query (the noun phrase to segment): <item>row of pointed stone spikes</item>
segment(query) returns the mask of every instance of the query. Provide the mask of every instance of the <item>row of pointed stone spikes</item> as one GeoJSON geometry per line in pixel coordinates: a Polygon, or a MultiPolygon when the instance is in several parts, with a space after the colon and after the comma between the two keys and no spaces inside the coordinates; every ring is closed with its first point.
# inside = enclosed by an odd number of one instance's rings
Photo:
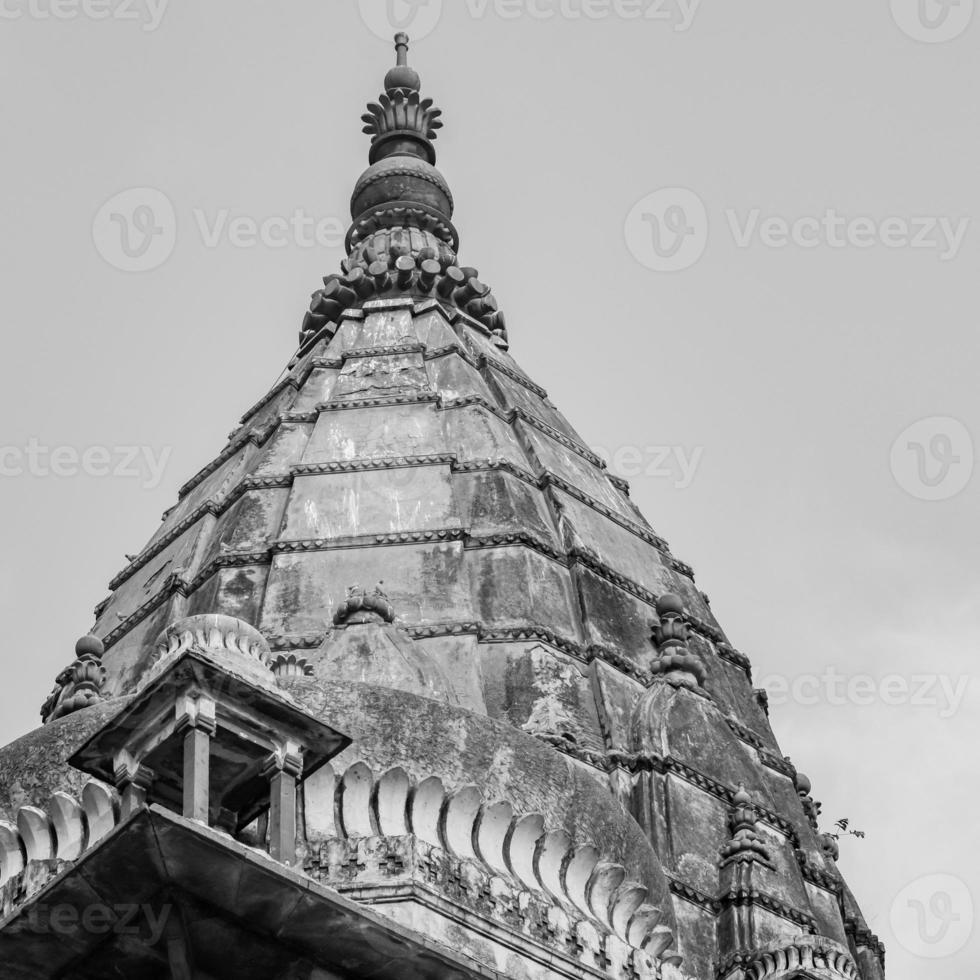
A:
{"type": "Polygon", "coordinates": [[[454,306],[485,325],[490,331],[506,339],[505,319],[489,287],[479,280],[477,269],[441,264],[434,249],[424,249],[417,259],[410,255],[389,256],[388,260],[367,249],[364,258],[369,261],[367,268],[353,266],[342,275],[332,275],[324,278],[324,287],[313,293],[310,309],[303,321],[301,336],[306,337],[319,330],[328,323],[337,321],[344,310],[370,299],[392,292],[404,293],[409,292],[437,298],[454,306]]]}

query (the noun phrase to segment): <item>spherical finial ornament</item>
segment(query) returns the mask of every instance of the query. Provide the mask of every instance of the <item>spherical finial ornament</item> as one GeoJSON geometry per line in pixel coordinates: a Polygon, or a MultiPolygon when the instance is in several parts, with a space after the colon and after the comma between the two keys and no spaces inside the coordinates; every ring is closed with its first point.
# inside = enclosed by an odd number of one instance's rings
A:
{"type": "Polygon", "coordinates": [[[820,844],[822,852],[833,861],[836,862],[840,859],[840,848],[838,840],[830,834],[823,834],[820,838],[820,844]]]}
{"type": "Polygon", "coordinates": [[[684,607],[682,599],[674,593],[666,593],[657,600],[656,607],[657,614],[661,616],[672,615],[683,615],[684,611],[684,607]]]}
{"type": "Polygon", "coordinates": [[[812,790],[812,784],[810,780],[805,774],[798,772],[795,778],[795,786],[798,793],[802,796],[809,796],[812,790]]]}
{"type": "Polygon", "coordinates": [[[742,808],[750,806],[752,801],[743,783],[735,795],[733,802],[736,807],[742,808]]]}
{"type": "Polygon", "coordinates": [[[77,658],[81,658],[86,655],[98,657],[102,657],[104,653],[104,645],[100,639],[92,635],[87,635],[80,638],[75,645],[75,653],[77,658]]]}
{"type": "Polygon", "coordinates": [[[421,80],[419,74],[407,64],[409,37],[404,33],[395,34],[395,44],[397,55],[397,65],[387,73],[384,84],[385,90],[390,93],[394,90],[402,90],[418,92],[421,86],[421,80]]]}

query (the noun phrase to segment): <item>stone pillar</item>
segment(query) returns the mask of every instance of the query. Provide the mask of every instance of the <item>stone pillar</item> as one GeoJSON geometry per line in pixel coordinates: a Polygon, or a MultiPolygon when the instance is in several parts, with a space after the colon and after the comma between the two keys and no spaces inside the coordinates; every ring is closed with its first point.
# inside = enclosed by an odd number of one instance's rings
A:
{"type": "Polygon", "coordinates": [[[269,781],[270,789],[269,836],[269,853],[272,858],[287,865],[295,865],[297,832],[296,815],[296,795],[297,781],[302,772],[302,759],[297,746],[291,744],[271,755],[263,768],[263,774],[269,781]]]}
{"type": "Polygon", "coordinates": [[[183,799],[182,814],[186,818],[209,823],[210,809],[210,742],[216,730],[216,705],[213,699],[205,697],[184,696],[179,699],[177,705],[177,733],[184,732],[183,751],[183,799]]]}
{"type": "Polygon", "coordinates": [[[146,804],[148,792],[155,778],[153,771],[143,765],[126,751],[119,753],[115,760],[115,784],[121,800],[120,817],[123,821],[146,804]]]}

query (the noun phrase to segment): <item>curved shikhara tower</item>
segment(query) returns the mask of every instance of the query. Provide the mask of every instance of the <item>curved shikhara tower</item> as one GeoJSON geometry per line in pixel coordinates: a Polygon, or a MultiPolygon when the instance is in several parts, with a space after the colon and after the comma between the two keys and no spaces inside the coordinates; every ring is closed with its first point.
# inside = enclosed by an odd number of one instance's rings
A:
{"type": "Polygon", "coordinates": [[[504,317],[489,287],[460,259],[450,189],[434,163],[439,116],[407,61],[407,38],[397,37],[398,62],[363,120],[371,139],[370,166],[356,183],[344,272],[326,278],[303,322],[299,350],[279,382],[249,411],[215,460],[186,484],[156,534],[119,575],[43,710],[45,725],[0,752],[0,977],[573,978],[740,980],[807,978],[881,980],[884,957],[837,869],[835,839],[821,833],[808,782],[779,751],[747,658],[731,646],[686,566],[631,503],[627,484],[612,476],[510,354],[504,317]]]}

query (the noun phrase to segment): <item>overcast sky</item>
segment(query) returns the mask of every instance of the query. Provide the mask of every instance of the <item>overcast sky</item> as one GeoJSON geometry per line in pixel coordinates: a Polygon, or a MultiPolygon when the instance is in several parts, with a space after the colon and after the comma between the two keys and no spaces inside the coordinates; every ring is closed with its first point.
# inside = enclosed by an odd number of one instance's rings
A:
{"type": "MultiPolygon", "coordinates": [[[[980,432],[977,331],[979,26],[970,0],[871,0],[791,4],[781,0],[431,0],[415,10],[396,0],[392,9],[419,36],[411,58],[445,115],[439,162],[456,195],[462,259],[478,268],[506,310],[514,355],[596,449],[632,481],[634,498],[679,557],[691,563],[727,633],[774,692],[772,715],[783,749],[812,779],[828,827],[844,816],[867,837],[843,841],[842,866],[889,953],[890,980],[963,980],[980,966],[970,893],[980,899],[976,817],[980,631],[975,443],[980,432]]],[[[368,152],[359,117],[392,61],[385,4],[302,0],[0,0],[3,373],[0,588],[7,649],[0,699],[0,744],[35,727],[39,707],[127,552],[139,551],[185,480],[216,455],[240,414],[270,387],[291,353],[309,294],[339,263],[350,192],[368,152]]]]}

